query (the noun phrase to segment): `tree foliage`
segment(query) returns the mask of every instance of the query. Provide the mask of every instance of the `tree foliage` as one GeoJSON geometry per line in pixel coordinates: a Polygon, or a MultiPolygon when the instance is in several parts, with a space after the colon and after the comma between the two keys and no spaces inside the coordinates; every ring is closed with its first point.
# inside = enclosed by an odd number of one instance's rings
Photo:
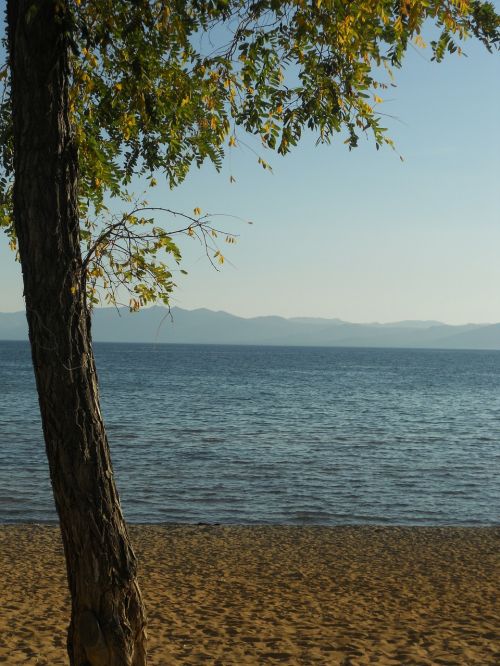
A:
{"type": "MultiPolygon", "coordinates": [[[[113,304],[122,285],[129,292],[132,309],[161,298],[167,304],[174,285],[172,267],[182,259],[174,235],[181,233],[198,238],[217,262],[224,257],[211,240],[219,234],[211,218],[197,209],[176,227],[168,209],[149,209],[147,203],[133,200],[134,177],[143,176],[152,187],[161,173],[172,188],[183,181],[193,164],[199,167],[207,160],[220,170],[226,150],[238,145],[244,132],[260,137],[262,151],[257,158],[262,168],[270,168],[264,156],[268,149],[284,155],[297,145],[305,129],[313,132],[319,142],[328,143],[338,136],[351,150],[364,134],[372,137],[377,147],[393,144],[382,124],[381,107],[384,95],[411,44],[426,47],[422,33],[427,25],[435,37],[428,43],[434,60],[439,61],[448,53],[460,53],[464,41],[472,35],[492,51],[500,45],[500,19],[491,3],[472,0],[228,0],[71,0],[69,14],[60,3],[60,17],[71,37],[73,68],[70,105],[79,149],[81,235],[83,259],[82,277],[91,303],[98,303],[101,293],[113,304]],[[115,199],[132,210],[117,216],[115,199]],[[158,212],[171,216],[158,225],[158,212]]],[[[1,72],[6,86],[0,108],[1,165],[0,192],[0,221],[15,247],[11,205],[12,173],[11,113],[7,65],[1,72]]],[[[233,234],[224,234],[226,241],[235,242],[233,234]]]]}

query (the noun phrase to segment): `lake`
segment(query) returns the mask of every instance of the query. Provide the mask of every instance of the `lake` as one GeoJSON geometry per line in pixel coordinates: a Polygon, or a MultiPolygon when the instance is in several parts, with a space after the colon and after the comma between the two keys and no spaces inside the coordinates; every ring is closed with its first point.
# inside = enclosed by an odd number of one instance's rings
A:
{"type": "MultiPolygon", "coordinates": [[[[125,517],[132,522],[285,523],[289,524],[482,525],[500,523],[500,351],[474,351],[122,344],[96,343],[95,348],[101,388],[101,398],[125,517]]],[[[28,343],[0,341],[0,522],[55,521],[28,343]]]]}

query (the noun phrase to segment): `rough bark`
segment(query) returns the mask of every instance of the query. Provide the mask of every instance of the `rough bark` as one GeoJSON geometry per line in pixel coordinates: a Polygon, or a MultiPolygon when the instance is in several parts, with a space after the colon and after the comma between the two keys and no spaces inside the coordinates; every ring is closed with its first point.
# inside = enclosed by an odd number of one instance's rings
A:
{"type": "Polygon", "coordinates": [[[91,344],[90,323],[82,280],[77,197],[78,160],[68,109],[68,86],[70,71],[65,1],[59,0],[9,0],[7,12],[12,89],[15,165],[14,213],[23,277],[30,340],[52,486],[63,539],[72,604],[72,612],[68,635],[69,660],[72,666],[142,666],[146,663],[144,610],[136,578],[136,560],[129,541],[113,477],[108,444],[99,405],[96,372],[91,344]]]}

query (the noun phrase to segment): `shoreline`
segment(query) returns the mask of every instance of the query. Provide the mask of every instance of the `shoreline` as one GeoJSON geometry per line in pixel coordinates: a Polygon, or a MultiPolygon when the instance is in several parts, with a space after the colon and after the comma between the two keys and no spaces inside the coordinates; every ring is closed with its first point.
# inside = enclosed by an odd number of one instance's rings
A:
{"type": "MultiPolygon", "coordinates": [[[[151,525],[128,525],[139,562],[139,580],[148,610],[151,666],[206,664],[225,666],[281,664],[340,666],[418,666],[497,666],[500,662],[500,526],[386,526],[204,525],[174,523],[151,525]]],[[[0,663],[44,666],[65,664],[65,633],[69,612],[62,547],[57,524],[0,524],[0,605],[0,663]]]]}
{"type": "MultiPolygon", "coordinates": [[[[496,529],[500,530],[500,522],[477,522],[449,523],[421,522],[393,523],[369,522],[321,523],[311,522],[307,523],[291,522],[281,522],[277,523],[271,522],[221,522],[195,521],[191,522],[167,521],[152,522],[134,521],[125,518],[126,526],[131,529],[162,528],[168,529],[184,527],[189,528],[198,527],[259,528],[287,528],[310,529],[316,528],[329,530],[344,529],[381,529],[386,530],[397,529],[433,529],[458,530],[462,529],[471,530],[496,529]]],[[[4,521],[0,520],[0,530],[11,527],[25,528],[34,527],[44,527],[53,528],[59,526],[59,519],[41,520],[10,520],[4,521]]]]}

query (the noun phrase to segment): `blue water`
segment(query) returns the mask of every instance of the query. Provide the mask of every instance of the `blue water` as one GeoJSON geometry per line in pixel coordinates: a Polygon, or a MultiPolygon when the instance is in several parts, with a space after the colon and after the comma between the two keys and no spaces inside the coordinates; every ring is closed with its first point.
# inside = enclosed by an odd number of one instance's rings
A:
{"type": "MultiPolygon", "coordinates": [[[[101,388],[101,398],[125,516],[132,522],[184,522],[334,524],[500,524],[500,352],[416,350],[95,344],[101,388]]],[[[0,342],[0,522],[55,520],[28,345],[21,342],[0,342]]]]}

